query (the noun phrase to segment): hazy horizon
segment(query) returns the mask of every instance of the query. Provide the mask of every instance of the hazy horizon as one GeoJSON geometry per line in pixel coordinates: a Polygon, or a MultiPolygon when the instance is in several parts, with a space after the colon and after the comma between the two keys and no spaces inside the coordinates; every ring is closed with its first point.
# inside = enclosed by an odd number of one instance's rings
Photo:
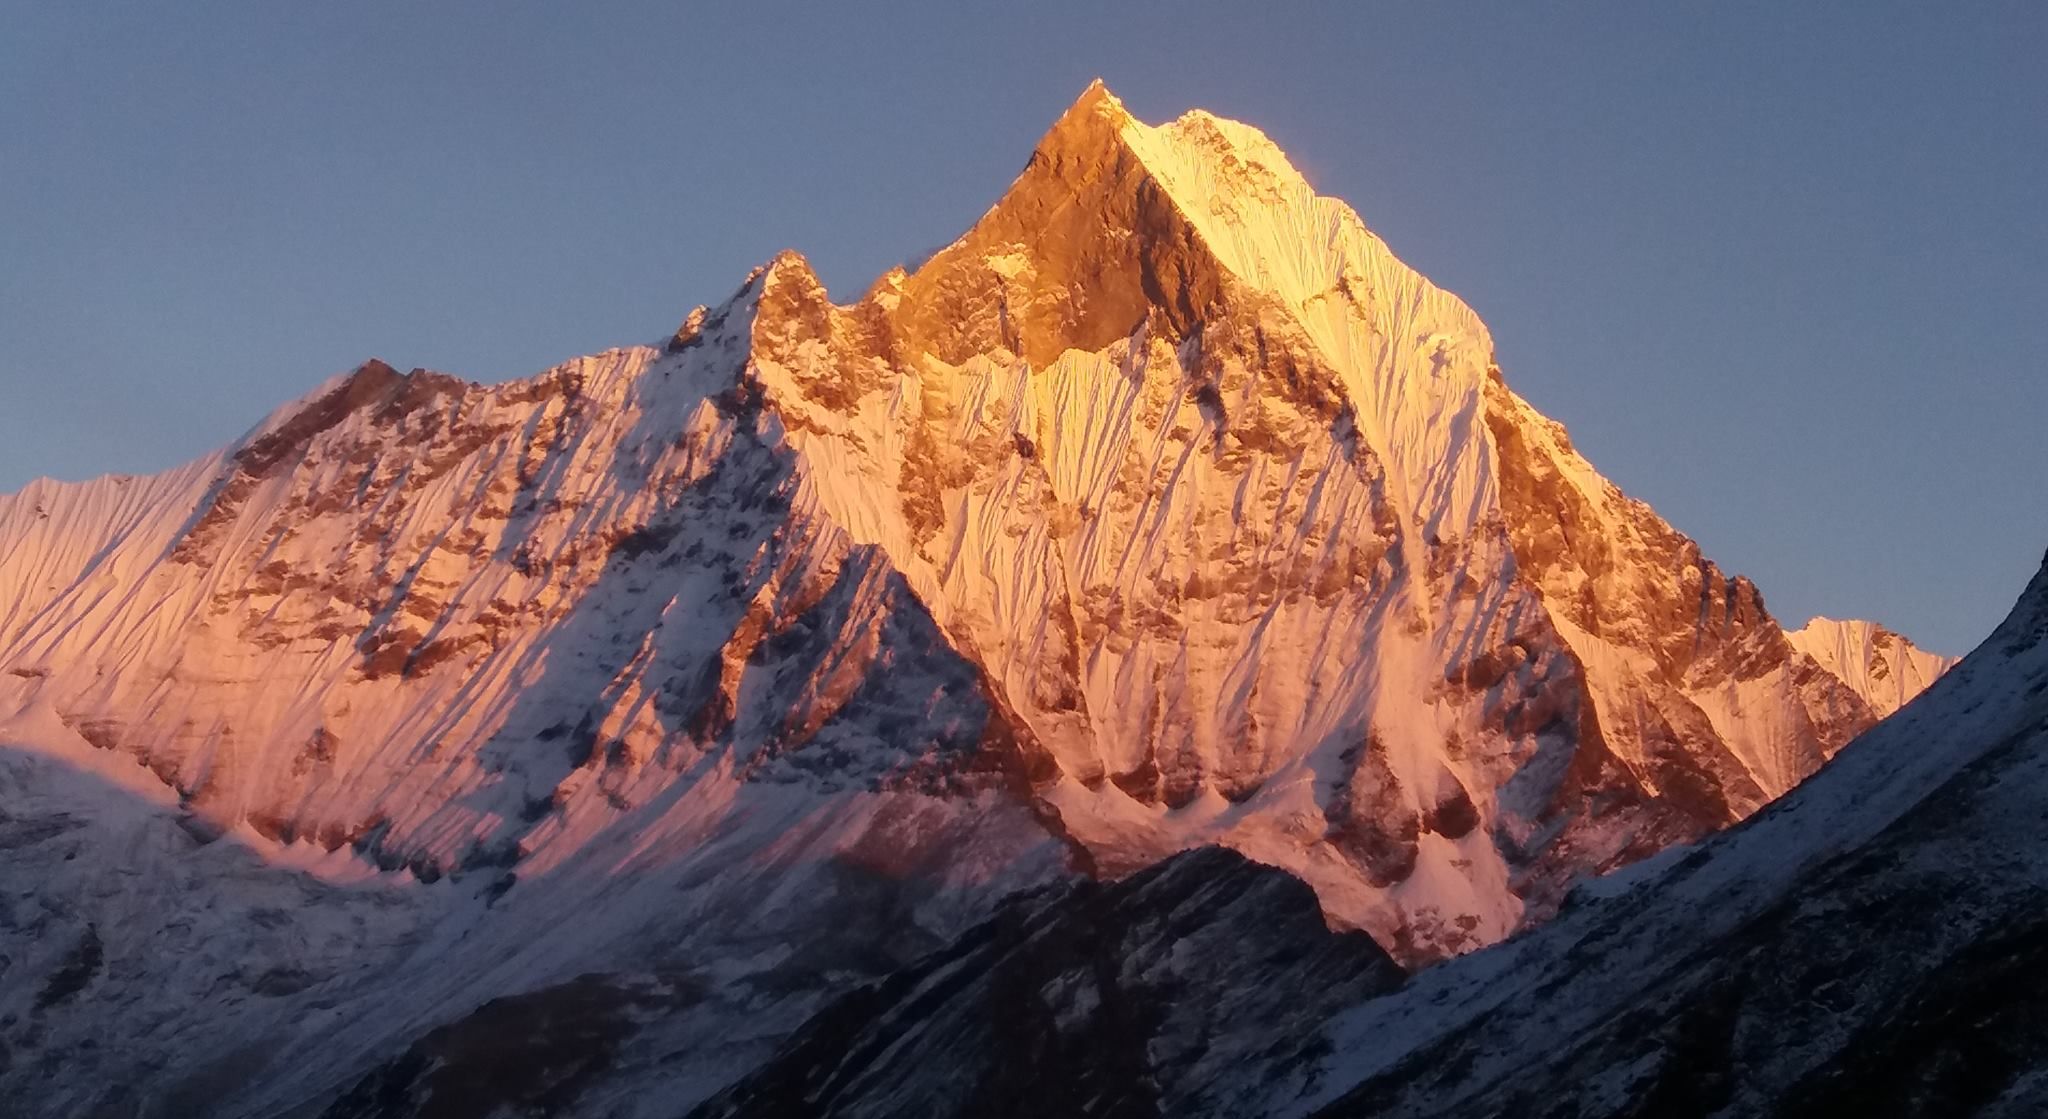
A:
{"type": "Polygon", "coordinates": [[[802,251],[843,301],[888,267],[948,242],[996,199],[1055,116],[1096,76],[1154,123],[1198,106],[1266,130],[1323,193],[1345,199],[1403,259],[1471,304],[1491,328],[1509,384],[1558,422],[1604,474],[1756,583],[1788,629],[1815,615],[1875,618],[1942,652],[1964,653],[2001,618],[2048,546],[2041,422],[2048,419],[2048,226],[2039,185],[2048,179],[2048,14],[2015,4],[1972,9],[1976,19],[1871,5],[1784,13],[1766,5],[1551,18],[1510,8],[1467,19],[1403,10],[1263,13],[1141,5],[986,14],[951,9],[707,14],[634,6],[603,28],[554,11],[460,6],[186,12],[123,5],[13,10],[0,64],[0,492],[35,478],[160,471],[226,443],[274,408],[371,355],[492,382],[527,375],[584,352],[661,339],[694,303],[716,303],[780,248],[802,251]]]}

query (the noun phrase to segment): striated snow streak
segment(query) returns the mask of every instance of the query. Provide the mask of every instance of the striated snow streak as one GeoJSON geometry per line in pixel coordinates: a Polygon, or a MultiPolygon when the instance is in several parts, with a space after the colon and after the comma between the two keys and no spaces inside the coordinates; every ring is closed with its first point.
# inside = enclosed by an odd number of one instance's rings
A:
{"type": "MultiPolygon", "coordinates": [[[[1330,1050],[1312,1088],[1286,1084],[1265,1105],[1269,1115],[1405,1113],[1457,1116],[1547,1085],[1542,1076],[1570,1065],[1574,1047],[1559,1048],[1557,1039],[1596,1039],[1619,1019],[1666,1028],[1643,1007],[1695,978],[1690,973],[1778,949],[1740,940],[1752,928],[1782,929],[1790,901],[1810,885],[1821,894],[1799,914],[1818,927],[1841,915],[1843,885],[1874,868],[1845,861],[1891,831],[1896,846],[1880,853],[1876,917],[1881,922],[1902,893],[1917,906],[1954,907],[1955,924],[1969,927],[2015,875],[2022,908],[2038,908],[2040,858],[2011,842],[2012,811],[2038,814],[2038,783],[2003,780],[2009,768],[2026,778],[2048,722],[2048,564],[2044,563],[2006,619],[1978,648],[1809,782],[1737,828],[1642,868],[1616,889],[1587,891],[1587,901],[1536,932],[1415,977],[1399,996],[1362,1003],[1324,1027],[1330,1050]],[[1325,1109],[1352,1087],[1378,1078],[1396,1087],[1325,1109]],[[1914,823],[1913,814],[1946,798],[1948,802],[1914,823]],[[2007,765],[1983,769],[2004,754],[2007,765]]],[[[1601,1114],[1634,1114],[1655,1077],[1696,1086],[1688,1061],[1732,1062],[1733,1043],[1716,1042],[1707,1057],[1691,1035],[1662,1036],[1681,1063],[1661,1066],[1639,1039],[1619,1030],[1621,1047],[1642,1052],[1647,1065],[1607,1067],[1600,1082],[1570,1086],[1599,1100],[1601,1114]]],[[[1785,1052],[1793,1069],[1810,1053],[1865,1049],[1873,1032],[1844,1035],[1829,1020],[1845,1000],[1821,1000],[1818,1032],[1785,1052]]],[[[1742,1113],[1770,1102],[1738,1098],[1757,1091],[1739,1078],[1718,1092],[1740,1095],[1724,1109],[1742,1113]]],[[[1774,1053],[1782,1046],[1767,1032],[1742,1049],[1774,1053]]],[[[1904,961],[1906,970],[1939,968],[1942,959],[1904,961]]],[[[1730,1015],[1717,1028],[1762,1026],[1730,1015]]],[[[1840,964],[1821,963],[1819,973],[1838,978],[1840,964]]],[[[1978,1002],[1996,1009],[1998,999],[1977,994],[1978,1002]]],[[[1991,1075],[2010,1075],[2010,1062],[1991,1075]]]]}
{"type": "Polygon", "coordinates": [[[1123,138],[1159,179],[1225,266],[1255,288],[1280,298],[1338,371],[1400,493],[1399,501],[1429,536],[1466,536],[1493,505],[1490,465],[1478,418],[1487,368],[1495,360],[1492,337],[1472,309],[1407,266],[1340,200],[1318,196],[1276,145],[1254,128],[1197,110],[1164,127],[1150,127],[1121,112],[1123,138]]]}
{"type": "Polygon", "coordinates": [[[109,596],[133,596],[142,590],[140,576],[162,558],[191,516],[226,457],[217,453],[163,474],[142,477],[110,476],[73,484],[38,479],[16,493],[0,495],[0,588],[0,647],[61,612],[65,623],[76,624],[79,603],[97,603],[109,596]]]}

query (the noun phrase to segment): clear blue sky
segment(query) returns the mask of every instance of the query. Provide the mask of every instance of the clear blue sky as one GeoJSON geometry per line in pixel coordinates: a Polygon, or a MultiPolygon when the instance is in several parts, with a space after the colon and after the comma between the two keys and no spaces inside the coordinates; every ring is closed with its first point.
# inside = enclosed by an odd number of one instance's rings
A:
{"type": "Polygon", "coordinates": [[[692,304],[726,296],[749,268],[787,246],[807,254],[839,297],[854,296],[884,267],[948,241],[996,198],[1055,115],[1097,74],[1146,120],[1201,106],[1267,129],[1323,192],[1346,198],[1405,259],[1471,302],[1492,327],[1511,384],[1568,428],[1596,466],[1759,584],[1780,617],[1875,616],[1944,651],[1966,650],[2001,617],[2048,543],[2048,4],[1996,4],[891,4],[106,4],[0,2],[0,489],[35,477],[159,470],[229,440],[271,408],[369,355],[498,381],[586,351],[662,337],[692,304]]]}

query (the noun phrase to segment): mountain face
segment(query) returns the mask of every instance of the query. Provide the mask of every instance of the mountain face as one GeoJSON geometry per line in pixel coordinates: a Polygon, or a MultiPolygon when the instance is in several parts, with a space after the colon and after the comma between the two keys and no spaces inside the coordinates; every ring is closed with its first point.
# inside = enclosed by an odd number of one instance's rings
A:
{"type": "Polygon", "coordinates": [[[2043,1020],[2042,964],[2048,945],[2048,859],[2030,836],[2048,808],[2048,560],[2002,626],[1925,695],[1873,730],[1829,768],[1755,818],[1663,865],[1629,872],[1527,937],[1417,976],[1397,997],[1358,1005],[1325,1025],[1322,1089],[1264,1105],[1273,1114],[1463,1116],[1775,1115],[2032,1116],[2048,1105],[2048,1026],[2043,1020]]]}
{"type": "Polygon", "coordinates": [[[699,1114],[744,1119],[797,1115],[980,1115],[992,1086],[1018,1084],[1077,1049],[1095,1058],[1044,1080],[1056,1086],[1099,1083],[1104,1068],[1143,1090],[1070,1101],[1043,1089],[999,1097],[1052,1115],[1474,1116],[2037,1116],[2048,1102],[2048,1024],[2041,1012],[2048,933],[2048,857],[2026,836],[2048,810],[2048,559],[2042,570],[2008,620],[1952,673],[1815,777],[1749,820],[1702,843],[1580,885],[1560,914],[1538,929],[1390,984],[1387,964],[1346,949],[1345,935],[1302,921],[1276,885],[1234,885],[1250,873],[1214,850],[1179,855],[1112,887],[1017,903],[943,953],[841,999],[699,1114]],[[1243,891],[1251,906],[1187,903],[1186,867],[1205,859],[1197,881],[1243,891]],[[1187,947],[1164,954],[1130,942],[1132,925],[1187,947]],[[1102,1040],[1138,1036],[1148,1061],[1102,1040]],[[986,1039],[1015,1021],[1052,1027],[1010,1029],[999,1046],[986,1039]],[[1104,959],[1066,946],[1119,945],[1104,959]]]}
{"type": "Polygon", "coordinates": [[[474,1037],[527,1032],[517,1099],[558,1113],[671,1114],[729,1087],[832,1000],[950,945],[981,985],[1120,952],[1169,951],[1130,908],[1206,905],[1175,853],[1217,844],[1306,881],[1331,926],[1363,931],[1406,967],[1470,951],[1551,916],[1575,882],[1733,824],[1791,788],[1942,668],[1898,643],[1783,632],[1755,589],[1593,471],[1563,432],[1508,390],[1477,316],[1398,261],[1342,203],[1317,196],[1263,135],[1200,112],[1154,129],[1095,86],[1054,125],[1008,192],[961,240],[842,306],[798,256],[784,253],[658,346],[611,351],[492,388],[372,361],[272,415],[230,448],[160,476],[35,485],[0,500],[0,901],[0,1082],[49,1113],[266,1115],[447,1100],[477,1078],[474,1037]],[[1097,944],[1062,933],[1059,906],[1106,906],[1134,931],[1097,944]],[[1038,918],[1002,898],[1048,887],[1082,891],[1038,918]]]}
{"type": "Polygon", "coordinates": [[[782,257],[765,273],[755,311],[754,375],[807,472],[810,502],[857,538],[884,550],[944,630],[988,673],[1037,745],[1032,791],[1099,871],[1118,874],[1199,842],[1221,842],[1305,877],[1336,922],[1370,930],[1405,960],[1422,961],[1491,941],[1553,908],[1565,882],[1733,822],[1795,784],[1875,718],[1863,694],[1791,647],[1748,582],[1724,575],[1688,541],[1591,471],[1563,434],[1505,388],[1477,317],[1394,259],[1344,206],[1317,197],[1268,140],[1200,113],[1152,130],[1097,88],[1054,126],[1006,197],[964,236],[910,275],[891,274],[851,308],[834,306],[799,259],[782,257]]]}

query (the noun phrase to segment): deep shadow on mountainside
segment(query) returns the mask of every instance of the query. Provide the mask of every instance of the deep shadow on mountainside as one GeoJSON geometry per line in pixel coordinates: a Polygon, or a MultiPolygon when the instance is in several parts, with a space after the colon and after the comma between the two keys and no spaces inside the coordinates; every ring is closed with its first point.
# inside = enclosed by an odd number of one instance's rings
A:
{"type": "MultiPolygon", "coordinates": [[[[1305,1062],[1300,1047],[1324,1014],[1399,985],[1404,975],[1369,936],[1328,931],[1309,888],[1291,876],[1218,847],[1187,852],[1114,884],[1085,881],[1013,898],[950,946],[887,978],[843,996],[806,1023],[773,1059],[693,1112],[691,1116],[942,1115],[979,1116],[1237,1114],[1251,1102],[1229,1079],[1255,1067],[1290,1076],[1305,1062]]],[[[486,1116],[499,1106],[544,1115],[596,1114],[588,1100],[608,1079],[636,1075],[618,1067],[626,1039],[689,989],[654,977],[587,976],[567,985],[489,1003],[459,1022],[436,1029],[360,1082],[325,1113],[325,1119],[486,1116]]]]}

